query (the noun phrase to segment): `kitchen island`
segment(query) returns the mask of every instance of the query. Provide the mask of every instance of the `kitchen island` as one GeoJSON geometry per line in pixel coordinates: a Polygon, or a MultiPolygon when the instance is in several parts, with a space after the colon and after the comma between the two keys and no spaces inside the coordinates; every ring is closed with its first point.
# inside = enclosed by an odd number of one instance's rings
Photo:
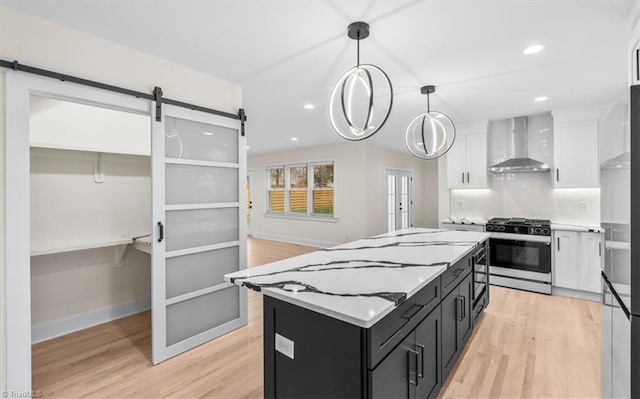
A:
{"type": "Polygon", "coordinates": [[[265,397],[350,397],[431,397],[437,394],[472,331],[475,320],[488,303],[489,291],[486,255],[488,234],[484,233],[422,229],[408,229],[373,237],[226,275],[227,281],[264,293],[264,341],[265,397]]]}

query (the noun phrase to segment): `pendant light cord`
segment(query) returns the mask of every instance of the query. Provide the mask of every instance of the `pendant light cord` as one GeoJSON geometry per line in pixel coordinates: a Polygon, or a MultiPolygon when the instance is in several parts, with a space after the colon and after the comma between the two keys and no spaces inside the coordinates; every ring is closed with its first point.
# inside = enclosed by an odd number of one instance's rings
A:
{"type": "Polygon", "coordinates": [[[427,93],[427,113],[430,113],[430,95],[431,94],[427,93]]]}
{"type": "Polygon", "coordinates": [[[358,30],[357,35],[357,67],[361,66],[360,65],[360,33],[358,30]]]}

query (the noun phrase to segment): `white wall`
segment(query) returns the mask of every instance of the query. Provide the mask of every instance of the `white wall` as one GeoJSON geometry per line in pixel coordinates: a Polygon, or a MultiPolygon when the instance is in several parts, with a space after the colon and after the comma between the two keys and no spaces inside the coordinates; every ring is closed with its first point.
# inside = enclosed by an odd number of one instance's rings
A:
{"type": "Polygon", "coordinates": [[[307,240],[310,245],[326,246],[336,243],[351,241],[366,236],[366,225],[367,181],[364,167],[366,163],[366,143],[356,142],[341,144],[302,148],[298,150],[255,155],[248,155],[248,169],[253,170],[253,192],[252,231],[257,236],[266,235],[295,238],[300,242],[307,240]],[[334,174],[334,181],[337,197],[334,209],[338,222],[278,218],[264,215],[267,208],[267,178],[264,165],[297,161],[307,161],[333,158],[336,163],[334,174]]]}
{"type": "Polygon", "coordinates": [[[48,148],[58,148],[119,153],[149,156],[151,147],[150,130],[151,121],[149,115],[142,115],[53,99],[31,95],[30,100],[30,142],[32,146],[48,148]]]}
{"type": "Polygon", "coordinates": [[[384,233],[386,229],[386,220],[384,216],[384,202],[385,188],[384,183],[385,169],[403,169],[412,171],[413,183],[413,227],[438,227],[438,172],[436,160],[421,160],[407,153],[386,150],[372,145],[368,145],[366,161],[367,185],[366,189],[367,197],[367,209],[366,220],[367,228],[366,237],[384,233]]]}
{"type": "Polygon", "coordinates": [[[414,197],[413,216],[413,226],[437,227],[438,203],[437,191],[438,181],[437,163],[433,161],[422,161],[408,154],[387,150],[373,146],[365,142],[349,142],[340,144],[302,148],[298,150],[254,155],[248,154],[248,169],[253,170],[253,199],[252,230],[256,236],[278,238],[313,245],[325,246],[351,241],[384,232],[383,197],[384,168],[395,168],[412,170],[413,176],[413,193],[414,197]],[[264,215],[267,205],[265,165],[298,161],[320,160],[321,159],[332,159],[336,161],[335,180],[337,192],[336,215],[339,221],[333,222],[313,220],[289,219],[264,215]]]}
{"type": "Polygon", "coordinates": [[[447,159],[447,154],[446,154],[438,159],[438,220],[442,220],[449,217],[451,214],[451,194],[448,188],[447,159]]]}
{"type": "MultiPolygon", "coordinates": [[[[571,223],[595,225],[600,224],[600,189],[552,189],[552,175],[548,172],[532,172],[530,173],[496,174],[489,173],[489,189],[475,190],[451,189],[451,215],[455,217],[478,218],[488,219],[494,217],[524,217],[549,219],[557,223],[571,223]]],[[[528,117],[529,157],[548,164],[553,168],[553,121],[551,115],[541,115],[528,117]]],[[[511,157],[510,120],[493,122],[488,137],[488,161],[490,165],[503,161],[511,157]]]]}
{"type": "Polygon", "coordinates": [[[207,74],[178,64],[181,60],[165,60],[20,12],[8,7],[0,6],[0,58],[7,60],[17,60],[24,64],[112,84],[139,91],[150,93],[156,85],[163,88],[163,96],[233,113],[237,113],[242,104],[241,87],[207,74]]]}
{"type": "MultiPolygon", "coordinates": [[[[105,175],[103,184],[94,182],[94,163],[97,153],[33,148],[31,154],[31,248],[36,249],[63,246],[85,241],[94,241],[115,237],[133,237],[150,234],[151,218],[151,186],[149,157],[108,154],[103,154],[105,175]]],[[[115,267],[114,248],[102,248],[75,252],[70,252],[31,257],[31,295],[32,325],[37,326],[143,298],[150,298],[150,256],[129,248],[125,257],[125,267],[115,267]]]]}
{"type": "MultiPolygon", "coordinates": [[[[240,87],[207,74],[176,64],[179,60],[168,61],[89,35],[14,10],[0,5],[0,58],[7,60],[17,60],[23,64],[39,67],[149,93],[157,86],[162,87],[166,97],[232,113],[236,113],[242,105],[242,95],[240,87]]],[[[28,389],[30,379],[14,370],[15,381],[9,381],[3,388],[15,389],[20,391],[28,389]]],[[[0,353],[1,360],[0,364],[4,364],[6,351],[4,341],[0,353]]],[[[4,271],[8,266],[21,267],[25,265],[7,265],[3,256],[0,265],[4,271]]],[[[0,189],[0,198],[5,197],[6,189],[3,183],[0,189]]],[[[7,374],[7,368],[3,367],[0,379],[4,381],[7,374]]],[[[2,294],[0,308],[4,308],[7,300],[2,294]]],[[[4,123],[0,133],[3,140],[6,134],[4,123]]],[[[6,104],[3,89],[0,103],[6,104]]],[[[2,325],[3,334],[8,326],[2,325]]]]}

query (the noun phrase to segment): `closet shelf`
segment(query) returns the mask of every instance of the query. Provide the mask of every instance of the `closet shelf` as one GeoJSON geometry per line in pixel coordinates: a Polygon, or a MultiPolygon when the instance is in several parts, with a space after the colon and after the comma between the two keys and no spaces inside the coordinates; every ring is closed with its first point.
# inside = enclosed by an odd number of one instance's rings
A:
{"type": "Polygon", "coordinates": [[[123,237],[110,237],[102,239],[97,239],[89,241],[78,241],[70,243],[55,244],[38,246],[31,246],[31,256],[36,256],[45,255],[68,252],[107,247],[113,247],[131,244],[135,241],[131,238],[123,237]]]}
{"type": "Polygon", "coordinates": [[[150,254],[151,254],[151,237],[149,236],[139,238],[135,238],[133,241],[132,247],[137,250],[150,254]]]}
{"type": "Polygon", "coordinates": [[[77,151],[92,152],[113,154],[132,155],[150,157],[150,151],[144,150],[129,150],[114,148],[95,146],[71,145],[55,143],[35,142],[30,142],[30,147],[37,148],[77,151]]]}

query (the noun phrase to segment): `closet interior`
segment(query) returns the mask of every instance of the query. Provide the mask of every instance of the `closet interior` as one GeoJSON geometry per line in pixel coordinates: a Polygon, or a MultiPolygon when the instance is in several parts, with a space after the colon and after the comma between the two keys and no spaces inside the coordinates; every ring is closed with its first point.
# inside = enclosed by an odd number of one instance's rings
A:
{"type": "Polygon", "coordinates": [[[149,309],[151,305],[151,248],[150,244],[151,214],[151,123],[150,116],[52,98],[30,95],[30,210],[32,343],[36,343],[149,309]]]}

